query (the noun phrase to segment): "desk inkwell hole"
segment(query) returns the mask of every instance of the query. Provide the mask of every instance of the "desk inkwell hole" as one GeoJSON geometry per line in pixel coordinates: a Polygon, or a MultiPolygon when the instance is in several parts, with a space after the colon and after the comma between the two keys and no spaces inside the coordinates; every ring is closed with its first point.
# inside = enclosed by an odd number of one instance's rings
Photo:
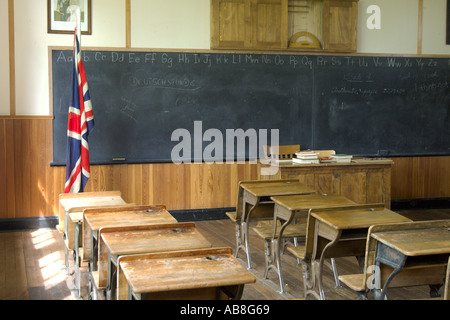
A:
{"type": "Polygon", "coordinates": [[[145,211],[150,213],[155,211],[151,209],[147,209],[149,210],[147,210],[145,211]]]}
{"type": "Polygon", "coordinates": [[[176,229],[172,229],[172,231],[178,233],[182,232],[182,229],[178,228],[174,228],[176,229]]]}
{"type": "Polygon", "coordinates": [[[218,259],[218,256],[206,256],[206,258],[207,260],[214,261],[218,259]]]}

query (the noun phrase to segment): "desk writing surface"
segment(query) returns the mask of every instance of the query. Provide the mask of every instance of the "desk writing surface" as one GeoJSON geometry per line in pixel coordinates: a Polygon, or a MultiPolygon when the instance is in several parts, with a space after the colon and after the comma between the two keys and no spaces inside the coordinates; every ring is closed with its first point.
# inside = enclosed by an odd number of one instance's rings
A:
{"type": "Polygon", "coordinates": [[[132,288],[134,293],[144,293],[191,289],[196,288],[218,287],[245,284],[255,282],[255,278],[233,257],[231,248],[215,248],[199,250],[170,252],[133,256],[127,256],[119,258],[119,264],[129,284],[132,288]]]}
{"type": "Polygon", "coordinates": [[[93,213],[85,214],[86,223],[88,223],[91,230],[94,231],[98,231],[102,227],[125,226],[140,224],[153,224],[176,223],[176,219],[165,209],[161,208],[156,208],[150,211],[146,210],[121,211],[105,213],[93,213]]]}
{"type": "Polygon", "coordinates": [[[127,204],[120,196],[108,196],[106,197],[101,197],[79,198],[75,198],[61,199],[60,202],[66,212],[69,208],[77,207],[81,208],[86,207],[94,207],[106,205],[116,205],[127,204]]]}
{"type": "Polygon", "coordinates": [[[339,206],[348,205],[354,205],[355,202],[345,197],[340,195],[330,194],[322,195],[324,194],[308,194],[304,195],[275,196],[271,198],[275,203],[286,208],[291,211],[312,209],[313,208],[319,208],[339,206]]]}
{"type": "Polygon", "coordinates": [[[242,188],[248,192],[255,196],[266,196],[289,195],[294,193],[299,194],[303,194],[314,193],[315,190],[301,183],[297,182],[287,181],[289,182],[272,182],[271,183],[269,179],[267,182],[261,182],[257,184],[253,184],[250,182],[241,184],[242,188]]]}
{"type": "MultiPolygon", "coordinates": [[[[290,161],[284,162],[280,162],[279,165],[280,168],[303,167],[326,167],[330,168],[335,167],[344,167],[348,166],[358,168],[356,167],[363,166],[372,165],[389,166],[393,165],[394,161],[387,159],[363,158],[356,158],[351,159],[351,162],[345,163],[347,162],[327,162],[313,163],[309,164],[307,163],[303,164],[290,161]]],[[[269,165],[263,165],[260,167],[269,167],[269,165]]]]}
{"type": "Polygon", "coordinates": [[[212,246],[195,227],[193,223],[188,224],[182,223],[177,224],[153,225],[144,230],[140,229],[121,231],[122,230],[102,232],[101,236],[110,253],[114,255],[133,254],[148,252],[169,251],[183,250],[195,248],[208,247],[212,246]]]}
{"type": "Polygon", "coordinates": [[[371,237],[395,249],[406,256],[412,256],[429,255],[450,253],[450,229],[446,227],[444,228],[436,228],[422,229],[380,232],[373,233],[371,237]]]}
{"type": "Polygon", "coordinates": [[[69,213],[69,216],[72,222],[78,222],[82,221],[83,217],[83,212],[80,212],[79,211],[75,212],[69,213]]]}
{"type": "Polygon", "coordinates": [[[395,212],[385,208],[379,207],[378,208],[372,207],[368,207],[366,208],[360,208],[336,210],[313,211],[311,215],[318,220],[327,224],[337,229],[352,229],[367,228],[368,225],[398,223],[411,222],[411,220],[395,212]]]}

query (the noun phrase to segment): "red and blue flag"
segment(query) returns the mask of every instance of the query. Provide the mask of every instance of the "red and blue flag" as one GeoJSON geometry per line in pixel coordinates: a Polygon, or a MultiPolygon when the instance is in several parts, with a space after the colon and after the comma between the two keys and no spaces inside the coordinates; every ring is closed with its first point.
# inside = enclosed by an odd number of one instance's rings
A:
{"type": "Polygon", "coordinates": [[[69,107],[67,137],[66,173],[65,193],[72,193],[83,192],[88,180],[90,176],[88,137],[94,126],[94,118],[90,96],[84,66],[81,55],[81,51],[76,31],[75,29],[73,56],[73,74],[72,97],[71,105],[69,107]]]}

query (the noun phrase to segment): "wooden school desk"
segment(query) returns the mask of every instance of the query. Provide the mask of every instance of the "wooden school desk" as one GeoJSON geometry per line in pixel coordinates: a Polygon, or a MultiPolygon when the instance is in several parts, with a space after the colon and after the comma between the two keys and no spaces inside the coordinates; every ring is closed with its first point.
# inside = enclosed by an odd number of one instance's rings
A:
{"type": "MultiPolygon", "coordinates": [[[[75,284],[76,288],[77,286],[79,297],[81,288],[80,285],[80,250],[82,247],[82,233],[83,211],[86,209],[94,209],[97,207],[72,207],[67,210],[68,218],[66,226],[67,233],[65,235],[65,263],[68,270],[70,269],[68,255],[68,251],[73,251],[74,255],[74,264],[75,284]]],[[[103,208],[107,208],[113,210],[123,207],[130,206],[136,206],[131,204],[124,204],[126,205],[108,206],[100,206],[103,208]]]]}
{"type": "Polygon", "coordinates": [[[66,232],[66,222],[68,219],[67,210],[74,207],[88,207],[108,205],[114,205],[125,204],[126,202],[122,199],[120,191],[104,191],[100,192],[94,192],[72,193],[64,193],[59,195],[59,221],[58,230],[61,232],[66,232]]]}
{"type": "MultiPolygon", "coordinates": [[[[306,195],[276,196],[271,197],[275,204],[274,211],[274,228],[273,237],[270,243],[271,245],[270,256],[265,255],[267,269],[265,273],[267,275],[269,269],[273,269],[278,274],[280,285],[281,293],[285,292],[284,282],[281,265],[281,260],[280,256],[283,239],[283,234],[288,225],[290,225],[296,218],[296,223],[301,223],[306,224],[309,209],[317,208],[340,207],[348,205],[355,205],[355,202],[352,201],[344,196],[332,194],[308,194],[306,195]],[[277,222],[280,222],[279,232],[277,232],[277,222]]],[[[335,266],[333,270],[337,284],[337,272],[335,266]]],[[[332,260],[333,266],[334,266],[334,260],[332,260]]]]}
{"type": "Polygon", "coordinates": [[[450,250],[450,220],[439,220],[437,221],[416,222],[408,224],[403,224],[380,226],[376,226],[372,227],[371,238],[376,241],[375,260],[375,277],[379,284],[383,285],[381,292],[374,290],[375,298],[384,300],[388,286],[396,287],[400,286],[423,285],[430,285],[431,290],[430,295],[436,296],[441,285],[445,282],[446,272],[450,250]]]}
{"type": "Polygon", "coordinates": [[[117,205],[123,205],[127,203],[121,198],[121,191],[105,191],[103,192],[94,192],[59,194],[59,230],[64,233],[65,243],[65,261],[67,269],[69,268],[68,250],[74,250],[74,238],[72,234],[74,231],[74,223],[69,223],[69,210],[73,208],[78,208],[77,211],[81,211],[85,208],[89,207],[93,207],[117,205]]]}
{"type": "MultiPolygon", "coordinates": [[[[394,161],[387,159],[354,158],[351,163],[331,163],[309,164],[280,163],[278,173],[274,175],[260,175],[260,179],[297,179],[302,183],[314,189],[319,193],[339,194],[345,196],[354,202],[362,204],[379,203],[384,203],[386,208],[390,208],[391,204],[391,168],[394,161]]],[[[260,170],[265,167],[261,164],[260,170]]]]}
{"type": "Polygon", "coordinates": [[[248,181],[240,183],[240,187],[242,190],[242,202],[243,200],[241,223],[241,233],[239,241],[239,245],[236,250],[235,256],[237,256],[238,250],[241,249],[246,253],[247,258],[248,268],[252,268],[248,233],[249,231],[249,225],[252,219],[253,212],[262,204],[270,203],[271,207],[269,213],[271,218],[273,218],[273,203],[270,197],[272,196],[287,195],[296,195],[311,194],[315,192],[312,188],[306,186],[300,183],[296,180],[282,180],[264,181],[259,180],[255,181],[248,181]]]}
{"type": "Polygon", "coordinates": [[[214,248],[208,249],[190,250],[127,256],[121,256],[118,261],[118,299],[153,299],[157,300],[168,299],[210,300],[231,298],[240,300],[245,284],[256,282],[254,276],[249,272],[233,257],[231,248],[214,248]]]}
{"type": "Polygon", "coordinates": [[[101,228],[99,232],[99,248],[98,287],[106,287],[106,295],[107,299],[115,299],[116,277],[113,277],[117,269],[117,261],[120,256],[127,255],[158,252],[162,252],[206,248],[210,248],[211,244],[204,237],[195,227],[195,223],[176,223],[172,224],[119,227],[111,227],[101,228]]]}
{"type": "Polygon", "coordinates": [[[88,260],[90,272],[97,270],[98,244],[98,233],[101,227],[107,227],[130,226],[142,225],[177,223],[177,221],[165,208],[165,206],[161,205],[149,206],[143,205],[132,207],[128,207],[112,210],[102,208],[94,209],[88,209],[84,211],[83,236],[83,260],[88,260]]]}
{"type": "MultiPolygon", "coordinates": [[[[68,257],[69,251],[75,250],[75,261],[78,254],[78,249],[79,243],[75,244],[75,229],[78,222],[78,217],[72,217],[76,220],[69,219],[69,212],[80,211],[87,207],[92,207],[110,205],[122,205],[127,203],[121,198],[121,191],[105,191],[101,192],[68,193],[59,194],[59,221],[58,230],[64,234],[65,252],[65,264],[68,275],[70,272],[70,261],[68,257]],[[75,249],[75,245],[77,245],[76,251],[75,249]]],[[[76,277],[78,272],[77,268],[78,266],[76,261],[75,266],[76,277]]],[[[78,286],[79,294],[81,289],[78,286]]]]}
{"type": "Polygon", "coordinates": [[[323,267],[325,259],[351,256],[360,257],[364,257],[365,252],[368,229],[373,225],[411,222],[411,220],[384,207],[383,203],[377,205],[360,205],[341,208],[313,209],[310,210],[308,221],[308,227],[305,248],[293,247],[286,249],[295,255],[299,250],[303,250],[306,257],[308,257],[301,262],[309,265],[307,269],[313,270],[313,277],[317,277],[317,282],[313,281],[305,294],[311,293],[318,298],[324,300],[325,296],[323,288],[323,267]],[[311,267],[315,260],[319,260],[319,266],[315,275],[316,269],[311,267]],[[315,286],[316,282],[318,285],[318,295],[315,286]]]}

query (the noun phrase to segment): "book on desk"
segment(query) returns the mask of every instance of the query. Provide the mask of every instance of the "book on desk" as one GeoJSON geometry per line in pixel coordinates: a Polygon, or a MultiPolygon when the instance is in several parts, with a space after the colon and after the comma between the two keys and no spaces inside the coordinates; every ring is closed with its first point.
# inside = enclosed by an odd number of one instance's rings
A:
{"type": "Polygon", "coordinates": [[[292,163],[304,164],[327,163],[350,163],[352,160],[352,155],[342,154],[338,154],[322,155],[318,152],[314,151],[302,151],[294,153],[296,157],[292,159],[292,163]]]}
{"type": "Polygon", "coordinates": [[[318,154],[316,152],[312,151],[298,151],[300,152],[296,152],[295,155],[296,157],[292,159],[293,163],[306,164],[316,163],[320,163],[318,154]]]}
{"type": "Polygon", "coordinates": [[[335,162],[342,163],[350,163],[352,160],[352,155],[342,154],[337,154],[333,155],[330,155],[331,159],[335,160],[335,162]]]}

